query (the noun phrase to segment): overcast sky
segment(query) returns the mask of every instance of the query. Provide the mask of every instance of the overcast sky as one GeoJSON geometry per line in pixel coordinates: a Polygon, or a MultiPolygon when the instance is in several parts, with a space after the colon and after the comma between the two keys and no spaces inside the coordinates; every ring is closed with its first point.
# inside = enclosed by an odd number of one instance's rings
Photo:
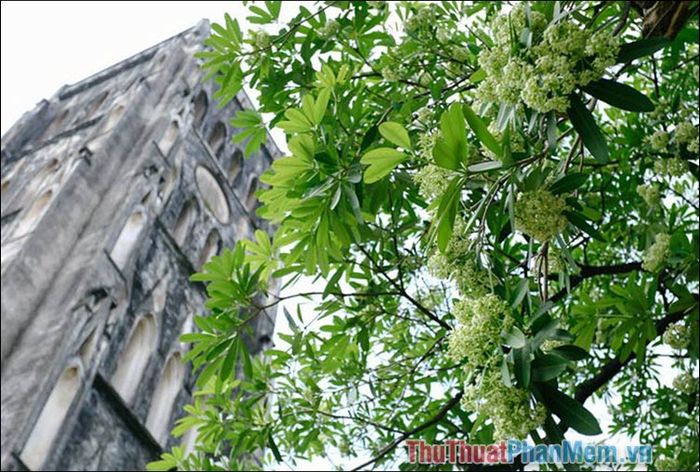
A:
{"type": "MultiPolygon", "coordinates": [[[[50,97],[63,85],[73,83],[143,50],[194,25],[203,18],[221,22],[226,11],[247,26],[244,6],[239,2],[141,2],[1,2],[1,101],[2,105],[1,128],[2,135],[24,113],[32,109],[41,99],[50,97]]],[[[296,5],[291,5],[286,9],[296,11],[296,5]]]]}

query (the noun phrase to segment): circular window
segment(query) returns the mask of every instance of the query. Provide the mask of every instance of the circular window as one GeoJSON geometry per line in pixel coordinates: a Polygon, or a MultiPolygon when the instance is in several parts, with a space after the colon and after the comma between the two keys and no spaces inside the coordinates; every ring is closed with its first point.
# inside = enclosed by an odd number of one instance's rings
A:
{"type": "Polygon", "coordinates": [[[220,222],[225,223],[229,221],[230,211],[226,196],[218,181],[209,170],[201,166],[197,167],[195,175],[197,186],[206,206],[209,210],[220,222]]]}

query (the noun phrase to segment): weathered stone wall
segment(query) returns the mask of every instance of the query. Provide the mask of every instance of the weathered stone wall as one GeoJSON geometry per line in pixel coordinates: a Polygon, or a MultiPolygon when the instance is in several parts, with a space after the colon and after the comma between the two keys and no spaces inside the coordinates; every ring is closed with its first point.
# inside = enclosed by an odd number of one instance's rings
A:
{"type": "MultiPolygon", "coordinates": [[[[214,253],[267,226],[254,215],[254,194],[259,176],[279,152],[270,139],[257,154],[246,160],[229,139],[235,131],[226,124],[236,109],[251,107],[244,94],[219,111],[213,102],[214,83],[201,83],[203,74],[193,56],[208,33],[208,23],[203,23],[77,84],[63,87],[52,99],[41,102],[2,137],[2,292],[1,296],[2,346],[1,466],[3,470],[30,469],[117,470],[140,469],[166,447],[180,442],[167,434],[192,394],[192,373],[180,360],[189,347],[178,342],[179,335],[195,329],[191,316],[203,312],[204,287],[188,279],[214,253]]],[[[250,348],[257,352],[271,337],[275,319],[271,314],[258,320],[250,348]]]]}

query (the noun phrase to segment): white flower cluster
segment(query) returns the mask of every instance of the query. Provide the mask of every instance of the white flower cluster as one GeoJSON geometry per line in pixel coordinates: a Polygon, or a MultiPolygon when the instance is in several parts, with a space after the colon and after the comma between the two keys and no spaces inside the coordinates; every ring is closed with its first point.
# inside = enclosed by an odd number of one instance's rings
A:
{"type": "Polygon", "coordinates": [[[673,381],[672,384],[675,389],[684,394],[688,394],[689,395],[695,393],[698,389],[698,379],[694,378],[689,372],[683,372],[676,376],[673,381]]]}
{"type": "Polygon", "coordinates": [[[433,83],[433,79],[430,73],[426,71],[425,71],[420,74],[420,75],[418,79],[419,84],[424,87],[429,87],[433,83]]]}
{"type": "Polygon", "coordinates": [[[265,49],[271,46],[271,36],[266,32],[262,30],[256,30],[254,31],[250,31],[251,39],[252,42],[257,49],[265,49]]]}
{"type": "Polygon", "coordinates": [[[679,461],[675,458],[664,456],[662,457],[657,457],[654,462],[654,466],[656,470],[661,471],[676,471],[681,470],[680,468],[679,461]]]}
{"type": "Polygon", "coordinates": [[[404,22],[404,30],[409,33],[415,32],[420,29],[432,26],[435,22],[436,12],[434,5],[417,5],[417,11],[404,22]]]}
{"type": "Polygon", "coordinates": [[[500,336],[501,331],[509,329],[513,323],[513,319],[508,313],[508,306],[504,301],[494,294],[488,294],[477,298],[466,298],[457,302],[454,308],[454,313],[458,323],[457,328],[452,331],[449,340],[449,353],[453,360],[458,361],[466,358],[465,371],[470,372],[479,370],[491,361],[501,345],[500,336]]]}
{"type": "Polygon", "coordinates": [[[325,39],[331,38],[335,36],[340,30],[340,23],[332,18],[326,22],[318,31],[318,36],[325,39]]]}
{"type": "Polygon", "coordinates": [[[689,345],[691,338],[691,333],[687,326],[680,321],[669,326],[663,336],[663,342],[673,349],[678,350],[683,350],[689,345]]]}
{"type": "Polygon", "coordinates": [[[541,242],[547,241],[565,228],[567,224],[567,219],[562,213],[566,208],[566,201],[561,197],[553,194],[547,190],[543,189],[523,193],[518,198],[515,205],[515,225],[517,229],[541,242]]]}
{"type": "Polygon", "coordinates": [[[652,149],[656,151],[665,151],[670,141],[670,134],[663,130],[656,130],[649,138],[649,143],[652,149]]]}
{"type": "Polygon", "coordinates": [[[470,58],[471,54],[467,48],[463,46],[458,46],[451,48],[450,52],[452,57],[457,61],[466,62],[470,58]]]}
{"type": "Polygon", "coordinates": [[[651,272],[656,272],[662,268],[670,252],[670,246],[671,236],[664,233],[656,234],[655,241],[645,252],[642,266],[644,270],[651,272]]]}
{"type": "Polygon", "coordinates": [[[451,39],[451,36],[448,30],[443,27],[439,27],[436,31],[435,36],[438,41],[439,42],[445,44],[445,43],[449,43],[451,39]]]}
{"type": "Polygon", "coordinates": [[[479,63],[488,76],[480,84],[478,94],[483,101],[502,102],[515,105],[520,101],[543,114],[552,110],[563,112],[570,106],[568,96],[579,86],[583,86],[602,77],[607,68],[614,64],[619,47],[619,40],[605,30],[590,33],[567,19],[547,25],[544,15],[531,11],[527,16],[522,5],[517,5],[509,12],[494,19],[492,29],[495,44],[491,49],[480,52],[479,63]]]}
{"type": "Polygon", "coordinates": [[[382,68],[381,72],[383,79],[389,82],[395,82],[399,81],[401,77],[398,68],[391,66],[386,66],[382,68]]]}
{"type": "Polygon", "coordinates": [[[543,424],[546,417],[546,408],[541,404],[534,405],[529,392],[523,389],[511,386],[505,386],[502,381],[497,366],[493,366],[475,384],[465,385],[464,396],[462,402],[465,408],[486,416],[490,418],[494,426],[494,441],[526,438],[530,431],[537,428],[543,424]]]}
{"type": "Polygon", "coordinates": [[[445,190],[449,184],[450,171],[441,167],[431,164],[427,164],[416,173],[413,177],[414,181],[419,185],[419,192],[425,199],[430,200],[440,196],[445,190]]]}
{"type": "Polygon", "coordinates": [[[459,217],[455,220],[453,235],[444,253],[436,252],[428,259],[428,270],[434,276],[443,279],[450,279],[454,281],[463,296],[475,298],[483,296],[490,292],[491,286],[488,272],[478,266],[474,255],[470,250],[470,241],[464,227],[466,223],[459,217]]]}
{"type": "Polygon", "coordinates": [[[426,132],[419,135],[417,143],[417,147],[420,155],[425,161],[430,162],[433,160],[432,154],[435,146],[440,136],[439,132],[435,130],[431,130],[426,132]]]}
{"type": "MultiPolygon", "coordinates": [[[[416,113],[415,121],[424,126],[428,125],[434,119],[434,113],[428,106],[420,108],[416,113]]],[[[435,131],[426,133],[434,136],[424,137],[422,134],[419,138],[419,146],[422,152],[425,144],[429,143],[429,150],[428,155],[432,155],[431,154],[437,135],[435,131]],[[421,139],[426,139],[429,140],[421,143],[421,139]]]]}
{"type": "Polygon", "coordinates": [[[652,184],[648,184],[638,185],[636,190],[638,195],[640,195],[647,205],[652,208],[657,206],[660,202],[661,197],[660,193],[660,189],[658,184],[650,183],[652,184]]]}
{"type": "Polygon", "coordinates": [[[544,406],[539,404],[535,405],[528,391],[520,388],[504,385],[499,365],[502,359],[501,346],[501,332],[512,327],[514,320],[510,315],[508,305],[496,295],[489,293],[476,297],[463,299],[456,303],[454,311],[458,324],[450,335],[448,352],[451,358],[456,361],[466,359],[464,369],[471,379],[465,382],[462,402],[465,408],[490,418],[494,426],[496,440],[515,438],[521,439],[527,436],[530,430],[537,428],[543,423],[546,413],[544,406]]]}
{"type": "Polygon", "coordinates": [[[674,157],[672,158],[655,160],[654,169],[658,174],[673,177],[679,177],[685,174],[688,169],[687,162],[679,157],[674,157]]]}
{"type": "Polygon", "coordinates": [[[697,154],[699,147],[699,139],[698,128],[689,121],[685,121],[677,125],[674,134],[674,138],[679,145],[680,146],[685,145],[689,152],[697,154]]]}

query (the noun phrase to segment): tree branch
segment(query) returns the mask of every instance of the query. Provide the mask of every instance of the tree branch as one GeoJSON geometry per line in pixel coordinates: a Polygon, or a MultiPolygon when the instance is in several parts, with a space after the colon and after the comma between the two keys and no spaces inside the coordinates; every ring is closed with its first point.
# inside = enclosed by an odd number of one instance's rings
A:
{"type": "Polygon", "coordinates": [[[381,459],[392,451],[404,441],[415,434],[436,424],[443,419],[446,415],[461,399],[463,395],[463,391],[459,391],[448,403],[446,403],[434,417],[410,430],[405,432],[393,441],[382,448],[376,456],[352,470],[359,470],[373,464],[381,459]]]}
{"type": "Polygon", "coordinates": [[[570,282],[570,287],[561,289],[547,300],[556,303],[570,293],[570,291],[579,285],[585,280],[600,275],[612,275],[626,273],[634,271],[642,270],[642,262],[629,262],[631,263],[616,264],[604,266],[598,266],[580,265],[581,271],[578,275],[571,277],[570,282]]]}
{"type": "Polygon", "coordinates": [[[394,288],[400,292],[400,295],[413,304],[416,308],[449,332],[452,329],[451,326],[437,316],[421,304],[411,296],[392,278],[373,260],[367,250],[359,244],[358,248],[384,277],[394,288]]]}
{"type": "MultiPolygon", "coordinates": [[[[631,353],[624,361],[617,357],[609,361],[603,365],[598,374],[591,378],[579,384],[575,391],[574,397],[578,402],[582,404],[600,388],[606,384],[622,371],[624,367],[636,358],[636,353],[631,353]]],[[[656,335],[655,339],[662,335],[671,324],[681,320],[687,315],[696,309],[698,297],[696,296],[696,303],[679,311],[669,313],[655,322],[656,335]]],[[[561,422],[558,425],[562,435],[568,430],[568,426],[561,422]]],[[[646,347],[653,340],[647,340],[646,347]]],[[[551,438],[547,439],[551,444],[551,438]]]]}
{"type": "MultiPolygon", "coordinates": [[[[603,366],[598,374],[582,383],[576,389],[574,398],[582,404],[600,388],[615,377],[629,362],[636,358],[636,353],[631,353],[624,361],[617,357],[609,361],[603,366]]],[[[696,304],[679,311],[669,313],[655,323],[657,338],[663,334],[671,324],[681,320],[688,314],[695,310],[696,304]]],[[[652,341],[647,339],[646,346],[652,341]]]]}

